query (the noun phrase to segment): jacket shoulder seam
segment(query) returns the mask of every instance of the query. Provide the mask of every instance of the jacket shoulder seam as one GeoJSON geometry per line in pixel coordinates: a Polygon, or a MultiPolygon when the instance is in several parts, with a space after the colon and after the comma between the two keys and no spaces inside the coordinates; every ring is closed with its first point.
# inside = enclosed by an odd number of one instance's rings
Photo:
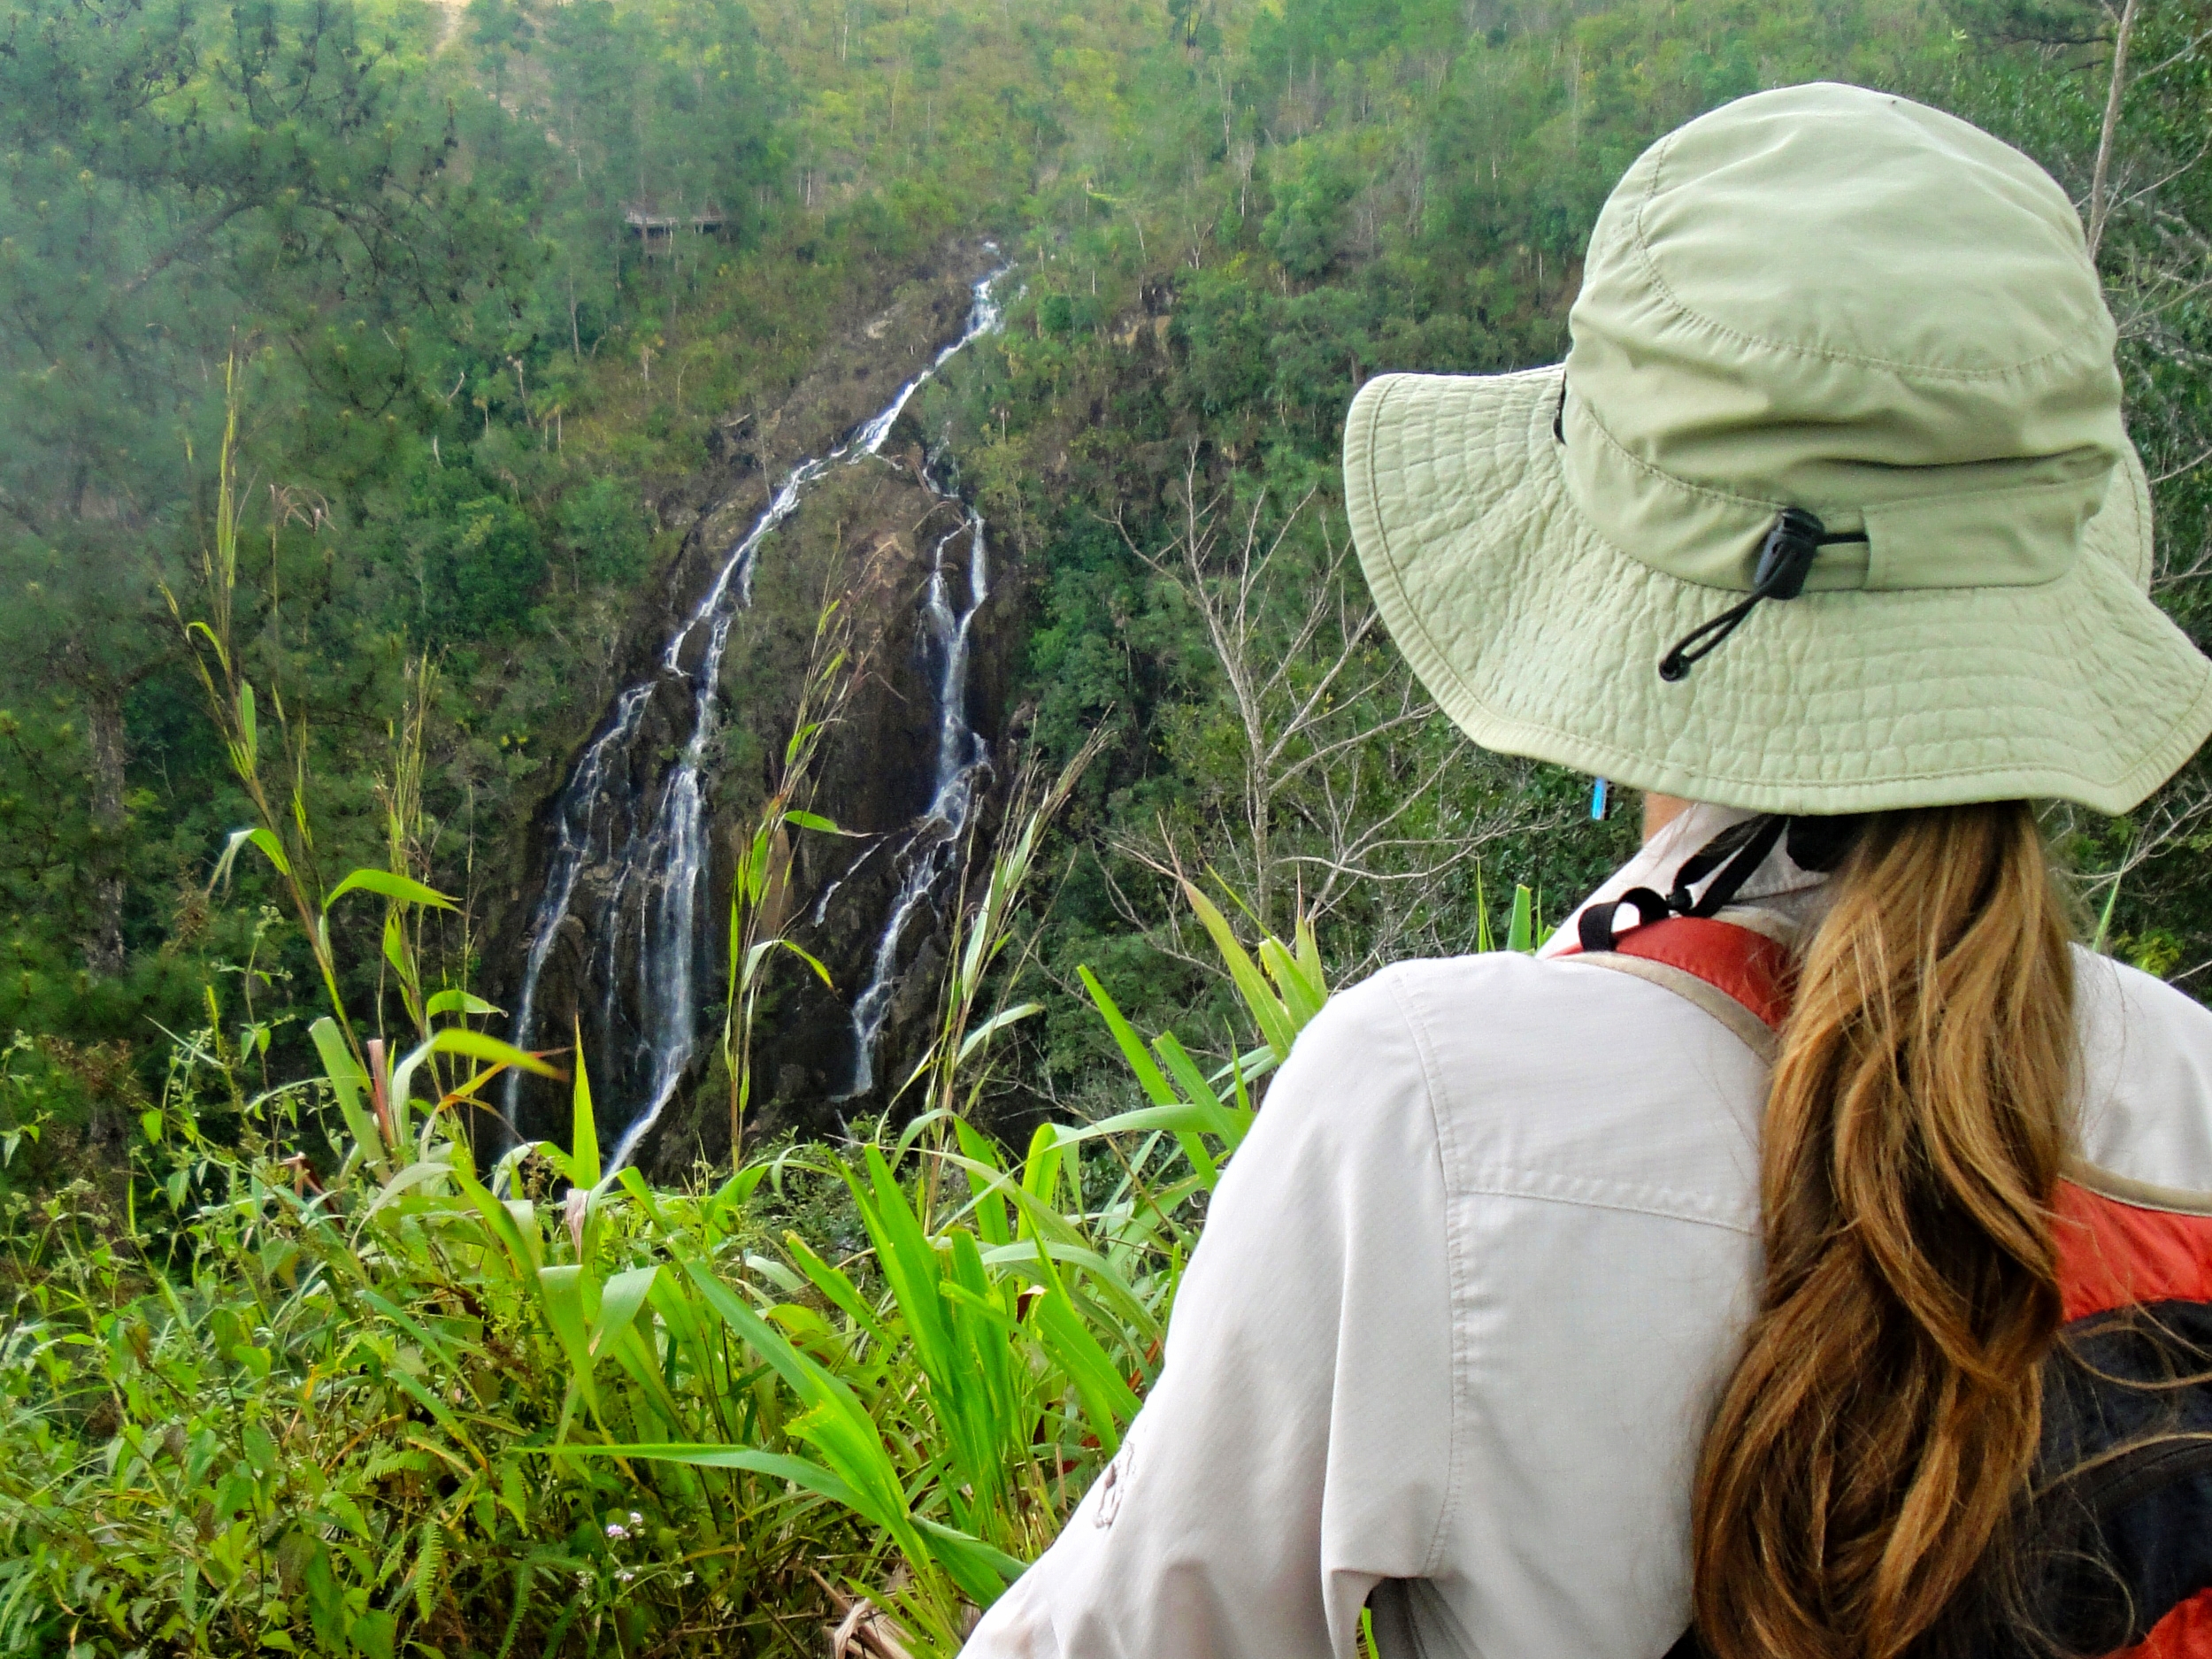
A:
{"type": "Polygon", "coordinates": [[[1718,1208],[1687,1193],[1635,1187],[1591,1177],[1567,1177],[1495,1166],[1475,1172],[1463,1188],[1466,1194],[1519,1199],[1572,1207],[1640,1214],[1755,1237],[1759,1231],[1755,1212],[1739,1218],[1714,1212],[1718,1208]],[[1580,1190],[1559,1190],[1564,1186],[1580,1190]]]}
{"type": "Polygon", "coordinates": [[[1393,975],[1385,983],[1413,1042],[1447,1201],[1442,1220],[1447,1271],[1450,1364],[1448,1392],[1447,1471],[1442,1501],[1424,1564],[1424,1576],[1433,1577],[1442,1571],[1452,1517],[1458,1512],[1466,1463],[1463,1429],[1463,1385],[1470,1369],[1464,1322],[1457,1316],[1468,1295],[1469,1266],[1459,1232],[1450,1223],[1456,1157],[1450,1133],[1451,1113],[1442,1109],[1445,1094],[1424,1019],[1400,979],[1393,975]]]}

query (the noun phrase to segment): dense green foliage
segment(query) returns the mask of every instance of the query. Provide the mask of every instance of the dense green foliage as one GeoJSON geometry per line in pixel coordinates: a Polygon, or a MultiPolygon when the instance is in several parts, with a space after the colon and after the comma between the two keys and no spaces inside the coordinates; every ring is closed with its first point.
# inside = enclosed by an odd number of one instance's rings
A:
{"type": "MultiPolygon", "coordinates": [[[[0,1024],[44,1040],[61,1071],[153,1082],[161,1024],[187,1020],[206,974],[244,958],[262,897],[254,882],[205,898],[209,864],[240,810],[200,721],[163,589],[209,537],[211,448],[232,357],[244,388],[242,651],[296,721],[333,849],[360,857],[379,838],[373,760],[423,651],[442,660],[424,779],[435,874],[476,901],[478,941],[499,923],[528,817],[604,703],[632,591],[673,551],[718,420],[773,402],[835,324],[964,234],[997,235],[1025,284],[1004,336],[957,365],[925,411],[1022,565],[1023,703],[1045,751],[1064,757],[1102,719],[1120,733],[1067,829],[1081,847],[1038,960],[1059,984],[1088,956],[1141,1007],[1188,997],[1203,976],[1122,973],[1107,941],[1170,923],[1161,867],[1210,858],[1275,923],[1295,892],[1317,895],[1325,949],[1346,966],[1468,939],[1478,866],[1563,899],[1619,847],[1574,827],[1580,784],[1471,757],[1421,710],[1348,583],[1333,466],[1339,411],[1378,369],[1503,369],[1556,356],[1595,205],[1640,144],[1696,111],[1763,85],[1824,74],[1887,85],[1940,102],[2024,143],[2085,200],[2104,108],[2110,21],[2087,5],[1623,4],[1588,11],[1348,0],[1096,8],[1079,17],[995,5],[411,4],[107,7],[28,0],[9,13],[6,84],[0,562],[10,649],[0,656],[0,887],[7,921],[0,1024]],[[647,253],[624,208],[713,215],[719,229],[647,253]],[[80,1058],[120,1043],[135,1059],[121,1069],[80,1058]],[[1235,579],[1276,549],[1239,611],[1235,579]]],[[[2136,425],[2160,483],[2169,598],[2193,622],[2202,538],[2204,175],[2193,168],[2206,74],[2187,6],[2144,7],[2110,157],[2104,258],[2128,340],[2136,425]]],[[[2080,826],[2084,864],[2126,873],[2114,932],[2167,972],[2212,956],[2212,919],[2193,876],[2200,789],[2131,825],[2080,826]]],[[[1096,1038],[1060,1019],[1032,1057],[1026,1099],[1076,1088],[1096,1038]]],[[[303,987],[304,942],[280,925],[261,943],[278,1001],[303,987]]]]}
{"type": "MultiPolygon", "coordinates": [[[[2122,331],[2132,426],[2156,484],[2162,602],[2200,639],[2212,635],[2209,93],[2201,7],[2146,0],[2112,104],[2113,16],[2080,0],[1144,0],[1060,14],[1010,0],[0,0],[0,1177],[12,1307],[0,1343],[0,1653],[809,1652],[859,1594],[893,1609],[917,1650],[951,1645],[963,1607],[1048,1537],[1134,1406],[1203,1198],[1267,1065],[1321,991],[1389,956],[1484,947],[1518,885],[1517,945],[1623,850],[1628,826],[1586,822],[1583,780],[1470,751],[1425,705],[1370,615],[1348,550],[1333,466],[1342,407],[1379,370],[1503,370],[1556,357],[1596,205],[1640,146],[1697,111],[1767,85],[1832,75],[1927,97],[2023,144],[2083,203],[2122,331]],[[1017,826],[949,973],[918,1121],[849,1148],[787,1148],[678,1194],[603,1179],[588,1135],[498,1162],[466,1133],[487,1067],[484,945],[516,900],[527,823],[604,707],[732,426],[775,408],[833,339],[987,234],[1018,270],[1005,331],[964,353],[917,403],[994,528],[1020,644],[1007,703],[1027,759],[1073,791],[1017,826]],[[1192,909],[1183,873],[1238,900],[1243,937],[1291,937],[1237,972],[1230,924],[1192,909]],[[707,222],[649,249],[626,212],[707,222]],[[421,1044],[418,1099],[388,1057],[421,1044]]],[[[2195,768],[2130,820],[2062,823],[2112,947],[2193,990],[2212,955],[2211,787],[2195,768]]],[[[741,1101],[751,1025],[808,966],[774,944],[775,849],[808,824],[772,793],[733,895],[728,1083],[741,1101]]]]}

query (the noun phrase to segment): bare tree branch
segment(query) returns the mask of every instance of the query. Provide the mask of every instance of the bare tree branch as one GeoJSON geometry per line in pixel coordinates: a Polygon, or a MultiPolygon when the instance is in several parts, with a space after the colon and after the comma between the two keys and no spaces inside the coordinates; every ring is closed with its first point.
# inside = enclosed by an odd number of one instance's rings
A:
{"type": "Polygon", "coordinates": [[[2088,251],[2093,261],[2098,255],[2108,215],[2107,180],[2126,81],[2125,73],[2127,52],[2140,0],[2127,0],[2117,21],[2106,103],[2091,183],[2089,219],[2086,238],[2088,251]]]}

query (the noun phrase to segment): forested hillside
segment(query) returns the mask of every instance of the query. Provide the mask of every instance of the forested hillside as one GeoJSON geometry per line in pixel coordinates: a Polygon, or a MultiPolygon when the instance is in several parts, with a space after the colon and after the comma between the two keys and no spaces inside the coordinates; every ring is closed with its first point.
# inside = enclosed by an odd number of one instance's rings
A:
{"type": "MultiPolygon", "coordinates": [[[[1351,555],[1336,466],[1346,404],[1379,371],[1496,371],[1557,360],[1596,208],[1640,147],[1694,113],[1757,88],[1825,77],[1888,88],[1952,109],[2030,150],[2080,204],[2121,328],[2131,422],[2160,508],[2159,599],[2200,640],[2212,634],[2211,18],[2182,0],[2130,0],[2124,17],[2082,0],[1113,0],[1064,12],[1025,0],[0,0],[0,1176],[26,1263],[74,1250],[81,1311],[143,1290],[149,1259],[305,1271],[211,1194],[311,1194],[371,1166],[410,1198],[407,1087],[378,1068],[441,1023],[579,1056],[607,1141],[667,1100],[637,1156],[658,1182],[711,1191],[750,1147],[959,1109],[971,1171],[1046,1120],[1087,1121],[1203,1083],[1231,1123],[1245,1081],[1214,1066],[1286,1044],[1300,993],[1408,954],[1469,950],[1539,930],[1632,843],[1627,814],[1590,822],[1587,780],[1472,750],[1427,704],[1371,615],[1351,555]],[[671,922],[626,889],[602,818],[554,903],[572,780],[628,717],[618,753],[639,795],[694,779],[696,887],[677,979],[591,956],[671,922]],[[803,507],[728,563],[795,468],[819,459],[803,507]],[[672,1070],[645,1029],[658,987],[678,986],[683,1052],[672,1070]],[[1219,944],[1286,941],[1236,982],[1219,944]],[[1121,1064],[1171,1025],[1169,1075],[1121,1064]]],[[[922,1575],[901,1617],[937,1640],[996,1571],[861,1508],[818,1595],[805,1520],[735,1579],[652,1532],[590,1475],[493,1461],[456,1479],[402,1461],[361,1476],[359,1540],[170,1583],[152,1519],[132,1587],[74,1594],[68,1634],[33,1614],[94,1547],[53,1517],[96,1507],[23,1476],[8,1534],[32,1568],[0,1579],[0,1651],[309,1650],[311,1620],[246,1612],[245,1593],[317,1598],[311,1641],[329,1652],[775,1651],[802,1645],[894,1545],[922,1575]]],[[[2060,820],[2101,944],[2199,994],[2212,966],[2212,789],[2199,763],[2130,821],[2060,820]]],[[[560,1194],[612,1182],[562,1085],[501,1081],[450,1113],[478,1163],[551,1133],[575,1164],[531,1164],[545,1239],[488,1196],[480,1222],[526,1285],[555,1250],[779,1248],[731,1218],[764,1177],[603,1235],[560,1194]]],[[[604,1438],[687,1439],[649,1362],[625,1373],[659,1418],[625,1418],[591,1382],[605,1314],[595,1279],[538,1333],[563,1371],[513,1417],[541,1442],[589,1417],[604,1438]]],[[[795,1172],[772,1227],[885,1249],[887,1187],[795,1172]]],[[[1097,1433],[1003,1512],[928,1511],[1009,1559],[1040,1542],[1097,1433]]],[[[751,1538],[729,1464],[641,1497],[751,1538]]],[[[1127,1363],[1084,1372],[1104,1435],[1157,1342],[1131,1311],[1127,1363]]],[[[815,1311],[854,1306],[804,1245],[770,1277],[815,1311]]],[[[244,1310],[216,1341],[281,1367],[289,1326],[244,1310]]],[[[723,1304],[672,1265],[651,1294],[672,1330],[723,1304]]],[[[91,1448],[139,1419],[122,1384],[69,1419],[91,1448]]],[[[381,1410],[432,1417],[457,1469],[466,1431],[377,1371],[381,1410]]],[[[377,1350],[393,1376],[445,1366],[441,1325],[377,1350]]],[[[1175,1193],[1210,1187],[1214,1164],[1190,1132],[1175,1193]]],[[[786,1432],[765,1371],[744,1435],[786,1432]]],[[[1031,1235],[1012,1210],[976,1223],[987,1248],[1031,1235]]],[[[1056,1151],[1027,1167],[1040,1203],[1057,1203],[1056,1151]]],[[[778,1327],[813,1356],[831,1343],[795,1313],[778,1327]]],[[[489,1317],[434,1286],[438,1318],[489,1317]]]]}
{"type": "MultiPolygon", "coordinates": [[[[401,839],[408,867],[466,902],[432,930],[438,979],[511,990],[532,822],[610,703],[619,664],[672,603],[662,578],[726,474],[779,471],[797,450],[745,439],[855,324],[991,236],[1016,271],[1009,324],[929,389],[915,438],[944,446],[1012,562],[995,613],[1012,667],[992,719],[1054,764],[1102,722],[1115,734],[1057,831],[1068,853],[1032,964],[1064,987],[1084,957],[1143,1006],[1193,994],[1191,972],[1114,974],[1168,917],[1161,867],[1209,862],[1271,923],[1304,895],[1345,964],[1471,939],[1478,861],[1491,897],[1524,881],[1556,903],[1619,843],[1570,826],[1581,785],[1481,760],[1424,715],[1352,589],[1332,467],[1340,413],[1362,378],[1384,368],[1500,369],[1555,357],[1594,207],[1640,145],[1694,111],[1764,84],[1834,75],[1926,96],[2023,142],[2087,201],[2105,113],[2109,22],[2091,7],[1626,5],[1590,9],[1349,4],[1118,6],[1059,17],[1015,6],[290,5],[19,5],[6,29],[4,618],[5,1025],[28,1041],[11,1073],[78,1121],[127,1108],[216,982],[296,1056],[313,976],[301,929],[251,858],[210,883],[226,835],[250,816],[204,704],[186,632],[212,528],[226,408],[236,411],[239,673],[261,696],[273,787],[310,810],[294,854],[333,873],[401,839]],[[419,732],[419,782],[393,821],[393,733],[419,732]],[[1245,600],[1231,578],[1276,549],[1245,600]]],[[[2149,6],[2135,25],[2134,70],[2106,152],[2104,257],[2130,343],[2138,434],[2161,481],[2170,597],[2185,609],[2200,547],[2199,63],[2188,8],[2149,6]]],[[[2212,949],[2189,866],[2192,792],[2134,825],[2081,826],[2091,872],[2125,872],[2111,926],[2143,961],[2184,973],[2212,949]]],[[[1026,1061],[1029,1097],[1072,1086],[1096,1044],[1056,1014],[1026,1061]]],[[[357,992],[375,995],[377,907],[359,901],[334,918],[357,992]]],[[[764,788],[757,763],[718,776],[738,817],[764,788]]]]}

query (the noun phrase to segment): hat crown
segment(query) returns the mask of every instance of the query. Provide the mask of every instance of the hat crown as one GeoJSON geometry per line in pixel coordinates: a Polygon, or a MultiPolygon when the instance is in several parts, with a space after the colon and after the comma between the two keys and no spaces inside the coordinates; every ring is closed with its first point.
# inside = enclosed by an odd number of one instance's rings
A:
{"type": "Polygon", "coordinates": [[[1767,525],[1783,506],[1808,508],[1834,528],[1865,529],[1866,544],[1824,552],[1809,587],[1885,588],[2035,585],[2064,573],[2126,450],[2110,318],[2073,208],[2061,188],[2026,156],[1966,123],[1901,97],[1826,82],[1755,95],[1700,118],[1645,151],[1609,198],[1594,233],[1571,325],[1563,429],[1568,488],[1592,526],[1626,555],[1693,582],[1744,589],[1767,525]]]}

